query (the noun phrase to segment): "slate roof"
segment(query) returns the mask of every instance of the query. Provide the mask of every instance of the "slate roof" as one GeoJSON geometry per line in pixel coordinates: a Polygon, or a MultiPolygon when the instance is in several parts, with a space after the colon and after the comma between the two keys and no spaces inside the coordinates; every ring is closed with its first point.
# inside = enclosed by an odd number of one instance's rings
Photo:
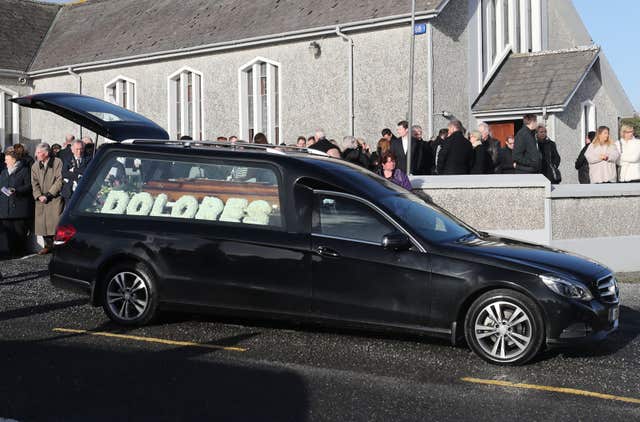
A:
{"type": "Polygon", "coordinates": [[[27,70],[61,6],[24,0],[0,0],[0,69],[23,71],[27,70]]]}
{"type": "Polygon", "coordinates": [[[516,110],[539,109],[543,107],[562,106],[566,103],[585,75],[591,68],[599,54],[600,48],[596,46],[591,46],[568,50],[523,54],[513,54],[509,56],[472,107],[474,113],[490,112],[504,110],[516,110]]]}
{"type": "MultiPolygon", "coordinates": [[[[83,3],[64,5],[30,70],[34,71],[82,63],[188,48],[217,43],[235,41],[287,32],[340,25],[372,19],[405,15],[411,12],[410,2],[405,0],[90,0],[83,3]]],[[[435,12],[447,0],[417,0],[416,12],[435,12]]]]}

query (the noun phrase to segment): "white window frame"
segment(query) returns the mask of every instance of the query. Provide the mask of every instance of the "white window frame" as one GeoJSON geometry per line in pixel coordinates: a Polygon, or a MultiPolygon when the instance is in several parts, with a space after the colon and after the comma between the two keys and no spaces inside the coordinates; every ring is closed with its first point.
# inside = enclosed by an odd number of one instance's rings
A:
{"type": "Polygon", "coordinates": [[[597,131],[597,111],[595,103],[590,100],[586,100],[580,104],[581,109],[580,114],[580,137],[578,141],[578,150],[581,150],[584,145],[585,139],[585,135],[590,131],[597,131]],[[585,108],[588,111],[585,115],[585,108]]]}
{"type": "Polygon", "coordinates": [[[18,104],[12,103],[12,130],[11,139],[5,139],[5,97],[16,98],[19,96],[17,92],[11,90],[0,86],[0,146],[3,150],[12,145],[20,142],[20,129],[19,108],[18,104]]]}
{"type": "Polygon", "coordinates": [[[167,77],[167,106],[168,132],[171,138],[177,138],[177,134],[187,135],[188,125],[186,118],[188,114],[186,97],[187,79],[189,73],[196,75],[200,78],[194,78],[194,86],[192,90],[193,99],[192,102],[194,108],[192,111],[192,128],[193,132],[191,135],[194,140],[202,140],[206,138],[204,134],[205,121],[204,104],[205,106],[204,89],[204,80],[203,73],[187,66],[181,68],[167,77]],[[177,117],[174,106],[177,102],[176,94],[177,92],[177,84],[180,84],[180,99],[181,109],[178,111],[181,116],[181,127],[177,129],[177,117]]]}
{"type": "Polygon", "coordinates": [[[541,52],[546,45],[545,36],[546,32],[544,23],[546,11],[545,0],[507,0],[506,5],[508,9],[506,14],[509,21],[505,26],[505,3],[501,0],[478,0],[476,10],[478,26],[478,48],[480,91],[492,76],[511,50],[516,53],[541,52]],[[493,41],[494,30],[498,51],[494,51],[493,41]],[[495,22],[495,27],[490,23],[495,22]]]}
{"type": "Polygon", "coordinates": [[[138,96],[137,83],[134,79],[119,75],[104,85],[104,100],[110,102],[132,111],[137,112],[137,98],[138,96]],[[126,84],[127,88],[127,104],[122,104],[122,83],[126,84]],[[111,96],[110,93],[115,87],[115,97],[111,96]]]}
{"type": "Polygon", "coordinates": [[[279,130],[279,141],[281,144],[285,140],[282,124],[282,68],[281,63],[262,57],[257,57],[243,65],[238,70],[239,120],[240,138],[252,143],[253,139],[248,139],[249,135],[249,131],[247,101],[248,92],[246,83],[247,71],[252,68],[253,74],[253,91],[254,95],[253,108],[253,126],[255,133],[261,132],[257,128],[261,127],[262,112],[258,98],[259,87],[258,74],[261,63],[267,63],[267,126],[266,130],[263,129],[269,143],[275,143],[275,133],[276,123],[279,130]],[[273,94],[273,89],[275,82],[274,67],[278,69],[278,95],[277,104],[273,94]],[[279,111],[278,122],[275,121],[276,106],[279,111]]]}

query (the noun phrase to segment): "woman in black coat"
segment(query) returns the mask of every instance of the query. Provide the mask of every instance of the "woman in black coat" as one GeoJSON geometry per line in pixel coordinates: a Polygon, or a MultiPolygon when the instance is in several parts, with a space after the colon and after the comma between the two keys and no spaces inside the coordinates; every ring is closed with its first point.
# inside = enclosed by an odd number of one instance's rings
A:
{"type": "Polygon", "coordinates": [[[477,131],[472,131],[470,135],[469,141],[473,147],[473,159],[470,174],[489,174],[493,173],[493,162],[487,146],[481,142],[481,134],[477,131]]]}
{"type": "Polygon", "coordinates": [[[18,257],[26,254],[26,245],[29,222],[33,215],[34,201],[32,196],[31,177],[30,169],[25,166],[14,151],[5,154],[5,161],[6,167],[0,174],[0,222],[7,236],[11,257],[18,257]]]}

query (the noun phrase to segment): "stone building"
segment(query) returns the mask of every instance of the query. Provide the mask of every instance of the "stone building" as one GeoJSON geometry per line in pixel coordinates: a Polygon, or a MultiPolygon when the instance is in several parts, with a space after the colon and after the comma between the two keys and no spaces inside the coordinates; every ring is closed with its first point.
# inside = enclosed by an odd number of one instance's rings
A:
{"type": "MultiPolygon", "coordinates": [[[[408,114],[410,30],[410,2],[397,0],[258,0],[249,3],[236,0],[92,0],[60,6],[24,0],[2,0],[0,10],[0,145],[6,146],[20,140],[32,145],[38,141],[60,142],[66,133],[80,133],[78,128],[53,115],[35,110],[20,110],[8,101],[9,97],[52,91],[78,92],[112,101],[145,115],[166,128],[172,137],[186,134],[205,139],[235,134],[245,139],[258,132],[265,132],[270,142],[293,143],[298,135],[308,135],[319,126],[335,139],[353,133],[375,144],[383,127],[393,127],[408,114]]],[[[481,120],[487,121],[501,140],[518,129],[523,113],[534,112],[547,121],[550,137],[558,143],[565,183],[578,181],[572,166],[586,132],[604,123],[616,131],[618,118],[633,115],[632,106],[601,49],[594,45],[570,0],[417,0],[417,22],[427,24],[424,33],[416,36],[414,98],[414,121],[432,135],[447,124],[446,116],[455,116],[471,129],[481,120]]]]}

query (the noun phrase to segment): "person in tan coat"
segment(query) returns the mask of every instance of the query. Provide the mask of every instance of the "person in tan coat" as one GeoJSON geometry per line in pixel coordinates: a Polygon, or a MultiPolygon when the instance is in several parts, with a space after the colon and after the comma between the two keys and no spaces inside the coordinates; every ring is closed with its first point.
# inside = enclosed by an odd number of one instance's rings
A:
{"type": "Polygon", "coordinates": [[[60,195],[62,187],[62,161],[54,157],[50,154],[50,146],[46,143],[40,143],[36,149],[36,161],[31,168],[31,176],[33,195],[35,202],[35,235],[43,236],[45,244],[44,248],[39,252],[40,256],[51,252],[53,245],[53,240],[58,222],[63,209],[62,197],[60,195]]]}
{"type": "Polygon", "coordinates": [[[609,128],[605,126],[600,126],[597,131],[594,141],[590,144],[585,153],[585,157],[589,164],[589,174],[591,183],[615,183],[617,180],[617,171],[616,164],[620,156],[619,151],[615,143],[611,140],[609,128]]]}

